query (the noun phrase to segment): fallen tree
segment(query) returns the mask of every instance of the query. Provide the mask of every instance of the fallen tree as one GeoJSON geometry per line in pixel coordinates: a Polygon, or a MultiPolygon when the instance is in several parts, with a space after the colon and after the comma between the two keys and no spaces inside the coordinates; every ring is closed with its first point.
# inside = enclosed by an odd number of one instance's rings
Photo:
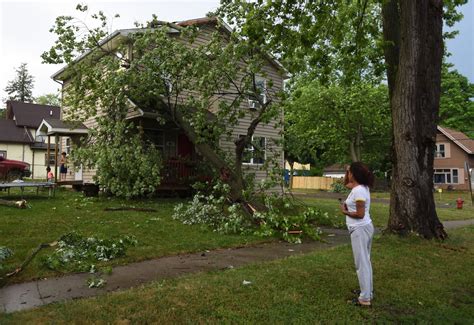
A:
{"type": "Polygon", "coordinates": [[[27,201],[25,200],[16,201],[12,201],[0,199],[0,205],[5,206],[13,207],[17,208],[24,209],[27,207],[27,201]]]}
{"type": "MultiPolygon", "coordinates": [[[[277,104],[282,84],[276,85],[264,69],[277,66],[266,54],[258,50],[258,44],[251,40],[242,39],[230,32],[215,18],[207,18],[202,25],[165,23],[154,19],[123,37],[118,37],[118,44],[111,47],[101,41],[108,34],[107,18],[102,14],[93,16],[100,22],[102,27],[82,30],[72,17],[58,17],[52,31],[59,36],[54,46],[42,55],[44,63],[65,63],[69,65],[65,71],[68,86],[64,93],[63,106],[68,107],[65,116],[86,118],[95,117],[99,131],[113,136],[114,123],[121,123],[131,108],[131,102],[140,108],[153,112],[163,124],[170,123],[182,130],[216,175],[230,186],[229,201],[241,204],[250,215],[253,210],[244,194],[251,186],[245,177],[242,165],[245,155],[252,151],[253,155],[263,150],[253,137],[260,124],[280,123],[281,111],[277,104]],[[232,132],[244,117],[248,123],[245,132],[237,137],[232,132]],[[230,142],[234,147],[224,151],[218,143],[223,140],[230,142]],[[210,27],[214,30],[209,34],[200,34],[202,30],[210,27]],[[75,55],[83,55],[84,59],[74,60],[75,55]],[[197,41],[199,34],[207,41],[197,41]],[[249,109],[249,100],[255,108],[249,109]]],[[[94,166],[96,162],[90,159],[95,154],[88,154],[84,145],[84,154],[77,159],[86,165],[94,166]]],[[[263,166],[271,175],[277,162],[268,155],[263,166]]],[[[87,7],[78,5],[79,11],[86,11],[87,7]]],[[[114,171],[110,178],[125,171],[114,171]]],[[[105,150],[105,145],[90,150],[105,150]]],[[[90,138],[89,144],[94,144],[94,139],[90,138]]],[[[136,132],[142,132],[139,125],[136,132]]],[[[272,173],[278,175],[279,171],[272,173]]]]}

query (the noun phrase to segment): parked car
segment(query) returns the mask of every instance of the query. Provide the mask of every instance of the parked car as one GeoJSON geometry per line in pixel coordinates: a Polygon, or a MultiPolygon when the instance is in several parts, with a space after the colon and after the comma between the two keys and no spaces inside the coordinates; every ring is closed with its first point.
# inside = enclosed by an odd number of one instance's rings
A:
{"type": "Polygon", "coordinates": [[[23,178],[24,177],[28,177],[31,175],[30,164],[20,161],[6,159],[0,156],[0,182],[10,182],[14,180],[23,178]]]}

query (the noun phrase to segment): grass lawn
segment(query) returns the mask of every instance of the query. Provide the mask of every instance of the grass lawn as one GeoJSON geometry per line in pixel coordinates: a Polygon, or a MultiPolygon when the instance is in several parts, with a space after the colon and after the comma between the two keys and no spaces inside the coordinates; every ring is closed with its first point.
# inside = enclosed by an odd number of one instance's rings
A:
{"type": "Polygon", "coordinates": [[[46,306],[38,309],[3,316],[2,324],[33,323],[179,323],[364,323],[444,323],[473,324],[474,314],[474,226],[450,231],[450,238],[444,242],[428,241],[414,236],[403,238],[384,236],[375,239],[372,254],[374,277],[375,298],[371,309],[363,309],[346,304],[350,290],[357,287],[357,283],[350,246],[341,246],[333,249],[225,271],[205,273],[155,283],[130,290],[93,298],[46,306]],[[251,281],[251,285],[242,285],[243,280],[251,281]]]}
{"type": "MultiPolygon", "coordinates": [[[[437,211],[440,221],[474,219],[474,207],[466,203],[461,211],[452,205],[448,207],[438,207],[437,211]]],[[[339,205],[337,199],[301,197],[297,197],[298,200],[308,205],[317,207],[331,215],[340,214],[339,205]]],[[[374,224],[379,227],[385,227],[388,221],[389,205],[384,203],[376,202],[371,202],[371,215],[374,224]]]]}
{"type": "MultiPolygon", "coordinates": [[[[271,239],[267,238],[263,239],[255,236],[222,235],[201,227],[184,225],[171,218],[174,205],[178,202],[184,202],[177,199],[156,199],[127,201],[114,198],[84,198],[82,194],[66,190],[59,190],[55,198],[48,199],[45,191],[38,196],[31,189],[26,195],[31,208],[23,210],[0,206],[0,246],[6,246],[14,251],[14,255],[7,260],[6,269],[10,270],[17,266],[41,243],[52,242],[64,234],[74,230],[86,236],[95,236],[103,238],[115,238],[127,235],[134,235],[139,242],[137,246],[129,248],[126,256],[99,265],[116,265],[169,255],[244,245],[271,239]],[[123,205],[139,207],[156,208],[157,212],[118,211],[110,212],[104,211],[104,207],[118,207],[123,205]]],[[[48,269],[41,263],[41,257],[51,252],[51,249],[46,249],[39,254],[23,272],[8,280],[10,283],[60,275],[60,273],[48,269]]],[[[328,212],[333,223],[336,219],[344,228],[344,217],[339,213],[337,199],[296,198],[310,206],[314,206],[328,212]]],[[[474,208],[467,206],[463,211],[450,208],[439,208],[438,212],[442,220],[460,220],[474,217],[474,208]]],[[[388,205],[374,202],[371,208],[375,226],[383,227],[387,224],[388,205]]],[[[0,198],[8,198],[5,192],[0,192],[0,198]]],[[[20,192],[12,190],[12,194],[20,192]]]]}
{"type": "MultiPolygon", "coordinates": [[[[74,230],[86,236],[97,236],[103,238],[115,238],[127,235],[134,235],[138,241],[138,246],[129,248],[127,256],[108,262],[108,265],[126,264],[130,262],[187,252],[194,252],[211,249],[244,245],[263,240],[255,236],[221,235],[198,226],[184,225],[171,218],[174,205],[180,200],[176,199],[163,199],[137,200],[130,202],[113,198],[84,198],[82,194],[66,190],[58,190],[55,198],[48,199],[46,191],[37,196],[31,190],[26,198],[32,208],[22,209],[0,206],[0,246],[6,246],[13,250],[14,255],[7,260],[7,269],[13,269],[17,266],[41,243],[56,241],[61,235],[74,230]],[[139,207],[156,208],[158,212],[117,211],[112,212],[102,211],[106,207],[118,207],[122,205],[139,207]]],[[[24,271],[9,280],[9,282],[20,282],[32,279],[52,276],[59,274],[44,267],[40,261],[42,256],[53,251],[47,248],[39,254],[24,271]]],[[[0,198],[8,199],[6,192],[0,192],[0,198]]],[[[19,199],[19,196],[12,197],[10,199],[19,199]]],[[[12,190],[12,194],[20,192],[12,190]]]]}

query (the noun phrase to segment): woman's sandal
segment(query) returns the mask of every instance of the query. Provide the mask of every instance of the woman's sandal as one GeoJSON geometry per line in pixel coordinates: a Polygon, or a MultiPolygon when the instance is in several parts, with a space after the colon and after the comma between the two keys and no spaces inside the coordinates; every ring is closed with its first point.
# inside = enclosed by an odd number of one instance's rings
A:
{"type": "Polygon", "coordinates": [[[368,307],[370,308],[372,306],[370,301],[362,301],[357,298],[354,298],[351,300],[347,302],[355,306],[362,307],[368,307]]]}
{"type": "MultiPolygon", "coordinates": [[[[352,291],[351,289],[351,294],[352,294],[358,297],[360,296],[361,290],[357,289],[353,289],[352,291]]],[[[372,300],[374,299],[375,293],[374,291],[372,295],[372,300]]]]}

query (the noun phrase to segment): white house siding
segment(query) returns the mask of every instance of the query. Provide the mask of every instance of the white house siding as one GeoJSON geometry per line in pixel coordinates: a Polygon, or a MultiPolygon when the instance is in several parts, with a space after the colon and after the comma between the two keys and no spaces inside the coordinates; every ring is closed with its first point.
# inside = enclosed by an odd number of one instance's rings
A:
{"type": "Polygon", "coordinates": [[[27,158],[31,155],[26,154],[26,150],[31,150],[28,144],[3,143],[0,143],[0,151],[6,151],[7,153],[7,159],[23,161],[29,163],[30,163],[27,158]]]}
{"type": "MultiPolygon", "coordinates": [[[[85,183],[94,183],[94,177],[96,173],[96,169],[91,169],[83,167],[82,170],[82,181],[85,183]]],[[[68,162],[68,172],[66,176],[66,181],[71,181],[76,180],[76,172],[78,172],[81,167],[75,166],[72,162],[68,162]]],[[[83,122],[84,125],[90,129],[93,129],[97,127],[97,122],[95,118],[90,118],[83,122]]],[[[69,137],[61,137],[61,148],[66,148],[66,141],[69,137]]],[[[75,143],[71,142],[72,145],[71,150],[74,150],[75,143]]],[[[67,108],[63,107],[63,111],[67,112],[67,108]]]]}
{"type": "MultiPolygon", "coordinates": [[[[271,159],[277,162],[279,168],[284,169],[284,153],[282,145],[283,133],[283,126],[278,124],[279,120],[283,118],[283,111],[280,116],[268,124],[259,124],[254,133],[254,137],[265,137],[267,145],[266,148],[266,161],[271,159]]],[[[257,113],[250,110],[248,106],[248,102],[244,100],[241,104],[241,109],[247,112],[246,116],[239,120],[238,124],[233,127],[231,139],[224,135],[220,140],[220,147],[224,149],[232,155],[235,149],[234,140],[241,135],[245,135],[252,119],[252,115],[257,113]]],[[[271,80],[273,84],[272,88],[267,90],[274,94],[282,90],[284,78],[281,71],[269,60],[267,65],[263,69],[263,75],[261,77],[265,79],[267,83],[271,80]]],[[[207,43],[215,32],[214,28],[208,25],[204,25],[199,27],[200,32],[192,46],[196,47],[207,43]]],[[[262,169],[262,166],[258,165],[245,164],[244,169],[247,173],[251,173],[255,174],[255,180],[258,184],[268,178],[268,172],[262,169]]],[[[230,103],[234,98],[231,94],[221,98],[230,103]]],[[[238,77],[243,78],[242,74],[238,77]]],[[[182,100],[185,100],[184,95],[182,100]]],[[[276,98],[271,99],[276,100],[276,98]]]]}
{"type": "Polygon", "coordinates": [[[35,179],[41,179],[46,177],[46,171],[45,158],[46,150],[32,150],[29,144],[7,143],[0,143],[0,151],[7,151],[7,159],[16,160],[24,162],[30,164],[32,175],[31,177],[35,179]]]}

